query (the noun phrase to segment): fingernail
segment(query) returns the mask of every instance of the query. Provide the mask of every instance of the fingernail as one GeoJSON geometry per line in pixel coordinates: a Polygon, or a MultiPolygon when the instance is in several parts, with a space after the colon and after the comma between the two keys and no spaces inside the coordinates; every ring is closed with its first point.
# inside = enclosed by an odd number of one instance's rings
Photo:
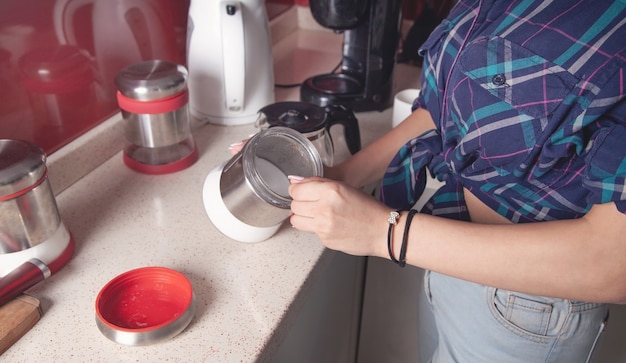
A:
{"type": "Polygon", "coordinates": [[[295,175],[289,175],[287,176],[289,180],[293,180],[298,181],[304,180],[304,177],[295,175]]]}
{"type": "Polygon", "coordinates": [[[257,134],[258,133],[252,133],[248,135],[248,138],[251,138],[257,134]]]}
{"type": "Polygon", "coordinates": [[[243,141],[238,141],[240,142],[236,142],[229,145],[229,148],[233,148],[239,146],[241,146],[243,143],[243,141]]]}

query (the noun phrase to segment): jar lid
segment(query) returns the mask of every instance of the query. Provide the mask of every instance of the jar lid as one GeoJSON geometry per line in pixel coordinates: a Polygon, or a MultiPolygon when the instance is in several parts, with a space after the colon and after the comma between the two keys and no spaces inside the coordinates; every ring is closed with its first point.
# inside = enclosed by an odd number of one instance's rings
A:
{"type": "Polygon", "coordinates": [[[178,64],[161,60],[151,60],[130,65],[119,72],[116,77],[115,82],[118,89],[124,96],[137,100],[144,101],[148,101],[160,99],[175,95],[185,89],[188,75],[186,68],[178,64]]]}
{"type": "Polygon", "coordinates": [[[264,121],[268,123],[270,127],[280,126],[290,128],[303,133],[314,132],[326,128],[328,115],[325,109],[316,105],[304,102],[290,101],[285,102],[279,102],[268,105],[259,110],[260,114],[265,115],[266,119],[264,121]]]}
{"type": "Polygon", "coordinates": [[[45,175],[46,171],[45,164],[46,156],[43,150],[38,146],[32,143],[22,140],[0,139],[0,200],[4,197],[6,197],[30,187],[36,183],[45,175]]]}

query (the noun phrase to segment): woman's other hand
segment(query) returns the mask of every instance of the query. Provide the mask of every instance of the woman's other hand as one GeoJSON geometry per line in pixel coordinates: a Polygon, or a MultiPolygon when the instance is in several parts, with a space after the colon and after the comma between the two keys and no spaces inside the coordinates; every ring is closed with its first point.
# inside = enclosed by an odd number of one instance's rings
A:
{"type": "Polygon", "coordinates": [[[229,145],[228,149],[231,154],[234,155],[241,151],[244,146],[256,133],[251,133],[253,134],[248,135],[248,137],[239,141],[233,143],[229,145]]]}

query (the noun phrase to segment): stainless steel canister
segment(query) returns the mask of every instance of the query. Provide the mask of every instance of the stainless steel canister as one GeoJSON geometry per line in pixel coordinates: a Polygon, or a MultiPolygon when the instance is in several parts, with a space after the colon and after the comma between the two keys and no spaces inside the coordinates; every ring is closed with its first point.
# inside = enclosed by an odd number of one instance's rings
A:
{"type": "Polygon", "coordinates": [[[117,99],[125,121],[125,137],[128,143],[124,151],[125,163],[137,171],[154,174],[168,173],[180,170],[190,165],[197,160],[198,154],[191,132],[187,84],[188,72],[184,66],[161,60],[152,60],[133,64],[121,70],[115,79],[118,90],[117,99]]]}
{"type": "Polygon", "coordinates": [[[291,200],[287,190],[289,185],[288,175],[309,176],[323,176],[323,166],[320,155],[313,144],[302,134],[292,129],[285,127],[274,127],[262,131],[254,136],[246,143],[241,151],[230,159],[223,167],[219,186],[223,202],[232,215],[246,224],[257,227],[268,227],[278,225],[289,216],[291,200]]]}
{"type": "Polygon", "coordinates": [[[47,177],[46,158],[44,151],[38,146],[25,141],[6,139],[0,139],[0,254],[5,254],[22,251],[38,245],[51,237],[60,228],[61,220],[54,195],[52,191],[47,177]]]}

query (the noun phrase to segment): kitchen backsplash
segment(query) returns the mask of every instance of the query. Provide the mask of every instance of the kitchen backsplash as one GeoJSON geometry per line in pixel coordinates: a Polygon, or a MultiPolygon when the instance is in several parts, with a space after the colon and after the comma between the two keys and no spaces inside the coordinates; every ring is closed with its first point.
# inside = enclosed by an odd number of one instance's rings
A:
{"type": "MultiPolygon", "coordinates": [[[[119,111],[116,100],[114,78],[118,71],[126,65],[149,59],[162,59],[185,65],[185,53],[187,14],[190,0],[1,0],[0,5],[0,138],[24,139],[37,143],[49,154],[119,111]]],[[[269,18],[275,17],[294,5],[294,0],[266,0],[269,18]]]]}

